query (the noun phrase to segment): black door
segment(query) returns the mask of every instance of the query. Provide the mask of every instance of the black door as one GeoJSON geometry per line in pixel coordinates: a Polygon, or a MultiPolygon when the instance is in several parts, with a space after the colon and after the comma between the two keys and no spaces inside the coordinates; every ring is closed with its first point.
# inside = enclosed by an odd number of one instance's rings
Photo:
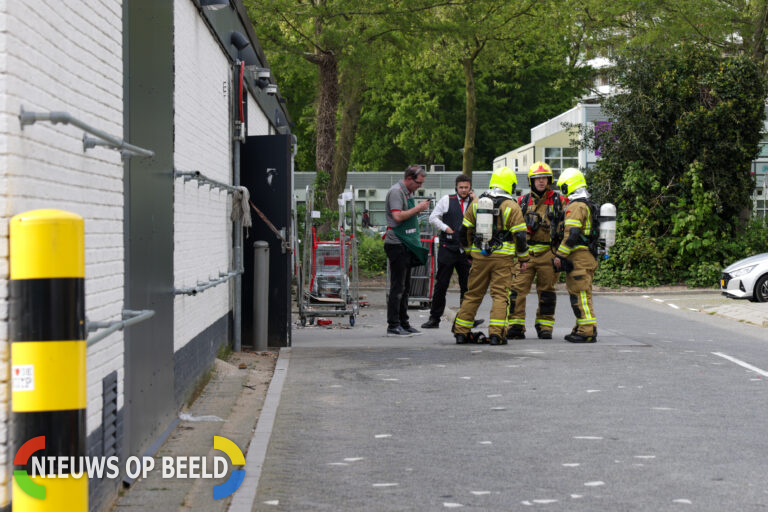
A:
{"type": "MultiPolygon", "coordinates": [[[[287,135],[250,136],[241,147],[241,184],[249,189],[252,203],[265,215],[278,231],[284,229],[286,240],[290,240],[290,224],[292,184],[291,174],[292,170],[291,142],[293,136],[287,135]]],[[[252,210],[253,224],[248,237],[244,241],[244,266],[242,302],[242,344],[253,345],[253,300],[254,282],[253,242],[262,240],[270,243],[269,278],[268,345],[273,347],[291,346],[290,314],[291,300],[291,254],[283,247],[282,242],[260,217],[252,210]]]]}

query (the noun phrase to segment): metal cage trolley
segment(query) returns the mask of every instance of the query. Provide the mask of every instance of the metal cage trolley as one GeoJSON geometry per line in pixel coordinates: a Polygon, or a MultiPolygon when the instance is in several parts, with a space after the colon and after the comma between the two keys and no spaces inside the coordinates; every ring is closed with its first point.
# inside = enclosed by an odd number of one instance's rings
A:
{"type": "Polygon", "coordinates": [[[314,210],[314,192],[312,186],[307,186],[306,194],[305,234],[303,244],[301,271],[299,275],[297,299],[301,325],[313,324],[317,317],[326,316],[333,317],[348,316],[350,326],[354,326],[356,316],[359,312],[359,287],[356,228],[356,211],[353,187],[340,194],[338,200],[339,209],[338,238],[328,241],[318,240],[313,220],[320,217],[319,211],[314,210]]]}

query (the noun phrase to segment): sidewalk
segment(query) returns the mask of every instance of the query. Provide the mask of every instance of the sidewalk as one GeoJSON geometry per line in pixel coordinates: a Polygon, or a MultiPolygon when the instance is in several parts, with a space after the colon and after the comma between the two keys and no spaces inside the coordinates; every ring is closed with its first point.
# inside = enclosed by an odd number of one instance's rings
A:
{"type": "Polygon", "coordinates": [[[146,479],[139,479],[127,490],[123,492],[112,509],[113,512],[147,512],[192,511],[223,512],[228,510],[232,498],[213,500],[213,486],[222,484],[227,477],[215,480],[170,478],[164,480],[160,470],[162,457],[193,456],[206,456],[208,468],[213,468],[213,456],[222,454],[213,450],[213,436],[221,436],[231,440],[245,453],[252,438],[255,425],[258,420],[272,375],[277,357],[277,352],[233,353],[226,362],[219,359],[215,360],[210,380],[194,403],[182,412],[179,423],[164,444],[154,456],[155,468],[146,479]]]}

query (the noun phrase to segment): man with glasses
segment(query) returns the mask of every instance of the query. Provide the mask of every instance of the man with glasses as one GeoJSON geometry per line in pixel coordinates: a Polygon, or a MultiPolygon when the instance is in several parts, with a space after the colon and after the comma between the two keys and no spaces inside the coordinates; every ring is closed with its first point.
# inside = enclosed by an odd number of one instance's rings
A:
{"type": "Polygon", "coordinates": [[[446,295],[450,280],[455,269],[458,276],[460,291],[460,303],[467,290],[467,285],[471,264],[467,254],[460,245],[459,233],[464,217],[464,213],[474,199],[471,178],[464,174],[460,174],[455,181],[455,194],[444,195],[437,203],[429,218],[429,222],[440,232],[439,241],[438,263],[433,296],[429,320],[420,326],[424,329],[438,328],[446,305],[446,295]]]}
{"type": "Polygon", "coordinates": [[[387,230],[384,237],[384,245],[389,264],[390,286],[387,304],[387,336],[406,337],[422,334],[410,325],[407,310],[411,267],[426,263],[428,251],[421,246],[418,219],[418,214],[427,210],[430,202],[426,200],[416,205],[412,194],[423,185],[426,175],[425,170],[417,165],[411,165],[406,169],[404,178],[390,188],[386,197],[386,212],[387,230]]]}

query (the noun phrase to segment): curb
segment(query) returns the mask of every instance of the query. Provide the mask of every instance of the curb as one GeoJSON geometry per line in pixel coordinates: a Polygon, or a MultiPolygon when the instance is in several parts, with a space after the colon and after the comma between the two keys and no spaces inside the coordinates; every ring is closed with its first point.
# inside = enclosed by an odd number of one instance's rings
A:
{"type": "Polygon", "coordinates": [[[274,425],[283,387],[289,364],[291,348],[281,348],[275,368],[254,433],[248,448],[245,461],[246,475],[238,492],[236,492],[229,507],[229,512],[250,512],[253,508],[255,501],[262,469],[271,435],[274,425]]]}

